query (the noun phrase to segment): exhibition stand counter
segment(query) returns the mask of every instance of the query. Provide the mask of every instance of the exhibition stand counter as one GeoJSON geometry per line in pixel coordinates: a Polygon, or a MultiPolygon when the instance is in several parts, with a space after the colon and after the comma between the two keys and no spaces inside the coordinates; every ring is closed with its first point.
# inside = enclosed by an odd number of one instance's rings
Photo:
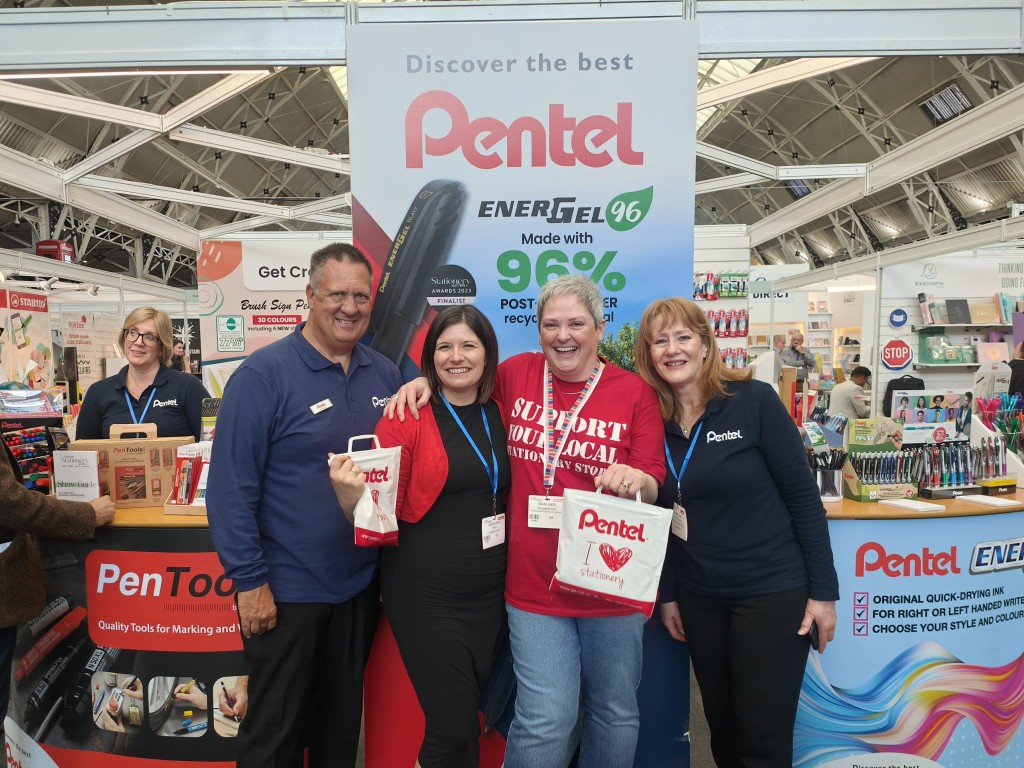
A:
{"type": "MultiPolygon", "coordinates": [[[[958,499],[938,502],[941,511],[921,513],[847,500],[826,505],[841,590],[836,637],[822,656],[812,651],[797,721],[795,766],[889,765],[898,759],[913,766],[959,765],[942,759],[943,750],[955,748],[973,756],[971,765],[996,765],[999,759],[1021,754],[1024,674],[1024,582],[1021,578],[1024,494],[1006,495],[1009,507],[986,507],[958,499]]],[[[16,676],[7,731],[10,752],[22,766],[84,766],[189,765],[232,765],[237,724],[216,711],[217,694],[245,673],[231,585],[222,575],[203,515],[166,515],[162,508],[119,509],[115,522],[89,542],[43,541],[51,598],[88,609],[86,616],[28,663],[45,632],[22,643],[15,661],[16,676]],[[184,684],[204,693],[191,703],[176,701],[172,692],[184,684]]],[[[688,765],[688,662],[685,652],[653,621],[645,639],[645,673],[641,688],[643,730],[638,764],[688,765]]],[[[386,622],[382,622],[367,675],[366,762],[368,768],[413,764],[423,721],[386,622]]],[[[482,735],[481,766],[500,765],[504,744],[499,727],[482,735]]]]}
{"type": "Polygon", "coordinates": [[[840,587],[836,635],[823,654],[812,652],[805,677],[795,733],[794,766],[841,768],[903,765],[918,768],[969,766],[1024,765],[1024,632],[1024,492],[999,497],[1007,506],[993,507],[957,498],[935,502],[941,509],[921,513],[881,504],[847,500],[826,504],[832,546],[840,587]]]}

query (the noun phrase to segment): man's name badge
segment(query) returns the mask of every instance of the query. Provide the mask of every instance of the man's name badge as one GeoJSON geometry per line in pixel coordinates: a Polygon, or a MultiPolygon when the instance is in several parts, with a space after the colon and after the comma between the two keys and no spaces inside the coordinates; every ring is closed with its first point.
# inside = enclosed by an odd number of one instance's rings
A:
{"type": "Polygon", "coordinates": [[[671,533],[683,540],[687,540],[688,531],[686,513],[685,508],[676,502],[673,506],[671,528],[671,533]]]}
{"type": "Polygon", "coordinates": [[[487,516],[481,521],[482,539],[483,550],[503,544],[505,540],[506,525],[505,524],[505,513],[487,516]]]}
{"type": "Polygon", "coordinates": [[[552,497],[537,495],[530,495],[528,505],[528,526],[534,528],[560,529],[563,512],[563,499],[560,495],[552,497]]]}
{"type": "Polygon", "coordinates": [[[314,414],[317,414],[327,409],[332,407],[332,401],[328,398],[309,406],[310,411],[314,414]]]}

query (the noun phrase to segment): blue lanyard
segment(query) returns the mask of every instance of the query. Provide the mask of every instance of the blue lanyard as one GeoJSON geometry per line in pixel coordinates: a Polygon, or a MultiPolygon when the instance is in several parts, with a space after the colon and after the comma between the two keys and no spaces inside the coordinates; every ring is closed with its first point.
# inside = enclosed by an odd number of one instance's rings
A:
{"type": "Polygon", "coordinates": [[[139,424],[143,421],[154,398],[157,387],[153,386],[151,393],[144,409],[140,417],[137,419],[127,388],[125,388],[124,394],[129,413],[134,424],[139,424]]]}
{"type": "Polygon", "coordinates": [[[442,392],[441,399],[466,438],[475,453],[483,465],[492,489],[492,513],[497,514],[496,498],[498,483],[498,467],[492,439],[489,429],[489,424],[484,406],[480,404],[480,409],[486,434],[491,451],[491,465],[489,466],[483,455],[475,442],[469,434],[464,424],[442,392]]]}
{"type": "Polygon", "coordinates": [[[696,429],[692,437],[689,448],[683,460],[681,467],[677,473],[671,457],[668,442],[666,437],[664,441],[664,445],[668,468],[672,475],[677,481],[677,503],[681,503],[681,480],[686,470],[703,424],[703,419],[698,424],[696,429]]]}

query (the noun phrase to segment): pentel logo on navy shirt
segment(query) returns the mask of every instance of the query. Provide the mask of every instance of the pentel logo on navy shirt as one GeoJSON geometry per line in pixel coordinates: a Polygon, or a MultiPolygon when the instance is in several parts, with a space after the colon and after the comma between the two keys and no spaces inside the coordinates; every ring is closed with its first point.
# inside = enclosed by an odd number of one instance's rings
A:
{"type": "Polygon", "coordinates": [[[153,405],[154,407],[177,406],[178,404],[177,399],[170,399],[168,400],[154,400],[153,405]]]}
{"type": "Polygon", "coordinates": [[[710,431],[707,433],[706,440],[707,443],[729,441],[731,440],[742,439],[742,434],[740,430],[725,430],[727,431],[718,432],[710,431]]]}

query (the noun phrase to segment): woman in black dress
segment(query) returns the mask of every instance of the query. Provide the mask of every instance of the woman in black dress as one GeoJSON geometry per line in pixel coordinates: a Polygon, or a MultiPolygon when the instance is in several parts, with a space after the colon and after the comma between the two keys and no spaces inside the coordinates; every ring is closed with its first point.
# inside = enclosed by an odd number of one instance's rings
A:
{"type": "Polygon", "coordinates": [[[473,306],[453,306],[439,312],[427,332],[420,365],[435,395],[417,420],[381,420],[376,431],[383,447],[403,446],[398,494],[399,546],[382,552],[381,583],[383,606],[427,722],[418,763],[423,768],[476,768],[479,764],[478,700],[507,629],[503,594],[506,563],[504,496],[510,477],[505,431],[496,405],[490,400],[498,361],[497,339],[488,320],[473,306]]]}

